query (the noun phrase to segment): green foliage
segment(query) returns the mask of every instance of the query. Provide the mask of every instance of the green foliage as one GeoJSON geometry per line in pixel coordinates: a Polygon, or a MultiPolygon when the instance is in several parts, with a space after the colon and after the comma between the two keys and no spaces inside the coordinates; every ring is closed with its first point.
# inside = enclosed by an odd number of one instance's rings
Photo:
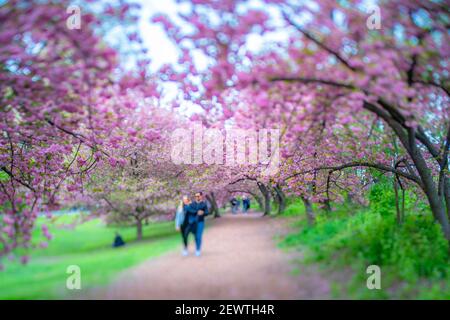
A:
{"type": "MultiPolygon", "coordinates": [[[[300,198],[292,197],[291,198],[287,198],[286,203],[286,208],[283,213],[283,216],[306,216],[306,210],[303,202],[300,198]]],[[[317,205],[313,203],[312,206],[315,211],[318,207],[317,205]]]]}
{"type": "Polygon", "coordinates": [[[387,183],[378,183],[373,186],[370,191],[369,196],[370,205],[373,210],[378,213],[382,216],[389,216],[395,213],[395,199],[393,187],[388,187],[387,183]]]}
{"type": "MultiPolygon", "coordinates": [[[[395,202],[395,193],[392,180],[380,175],[378,182],[370,189],[368,197],[371,209],[383,216],[395,215],[396,211],[395,202]]],[[[405,191],[405,212],[426,213],[430,213],[429,209],[425,201],[421,201],[413,190],[405,191]]],[[[399,189],[399,200],[401,200],[401,192],[399,189]]]]}
{"type": "Polygon", "coordinates": [[[300,198],[296,198],[294,199],[288,199],[286,208],[283,213],[284,216],[291,216],[302,215],[305,213],[305,209],[303,203],[300,198]]]}
{"type": "Polygon", "coordinates": [[[396,221],[394,195],[386,183],[380,182],[373,187],[369,194],[370,204],[368,208],[358,207],[347,204],[341,205],[332,213],[318,212],[314,226],[308,226],[304,218],[299,224],[300,232],[288,235],[282,242],[282,246],[300,246],[307,247],[306,262],[323,262],[331,268],[351,267],[354,275],[352,281],[346,287],[349,295],[358,298],[449,298],[450,292],[449,243],[445,240],[438,223],[434,222],[431,213],[424,209],[424,205],[414,206],[415,197],[407,194],[406,203],[407,212],[404,222],[399,225],[396,221]],[[380,266],[382,270],[383,290],[367,290],[365,283],[367,278],[366,267],[373,264],[380,266]]]}
{"type": "Polygon", "coordinates": [[[6,172],[2,171],[0,171],[0,181],[3,182],[4,182],[9,180],[9,176],[6,172]]]}

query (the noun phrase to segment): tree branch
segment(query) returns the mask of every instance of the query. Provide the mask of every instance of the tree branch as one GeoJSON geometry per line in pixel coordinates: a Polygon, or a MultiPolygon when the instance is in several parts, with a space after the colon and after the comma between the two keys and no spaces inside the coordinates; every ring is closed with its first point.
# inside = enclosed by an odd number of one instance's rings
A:
{"type": "Polygon", "coordinates": [[[354,72],[358,70],[358,69],[352,66],[342,57],[340,53],[332,49],[327,46],[322,42],[315,37],[310,33],[304,29],[292,19],[289,16],[284,10],[282,10],[282,14],[285,19],[294,27],[307,38],[313,42],[318,46],[324,50],[331,54],[348,69],[354,72]]]}
{"type": "Polygon", "coordinates": [[[422,186],[422,183],[419,178],[415,175],[410,174],[396,169],[386,165],[374,163],[364,162],[353,162],[345,164],[338,166],[325,166],[301,172],[294,173],[293,175],[289,176],[286,180],[293,178],[299,175],[310,173],[321,170],[329,170],[332,172],[354,167],[368,167],[380,170],[381,171],[389,172],[397,174],[403,177],[416,183],[420,186],[422,186]]]}
{"type": "Polygon", "coordinates": [[[283,77],[279,76],[281,77],[274,77],[269,79],[269,81],[274,82],[280,81],[289,82],[299,82],[307,84],[310,83],[322,84],[327,85],[354,90],[358,89],[353,85],[345,83],[342,83],[330,80],[320,79],[305,77],[289,77],[287,76],[283,77]]]}

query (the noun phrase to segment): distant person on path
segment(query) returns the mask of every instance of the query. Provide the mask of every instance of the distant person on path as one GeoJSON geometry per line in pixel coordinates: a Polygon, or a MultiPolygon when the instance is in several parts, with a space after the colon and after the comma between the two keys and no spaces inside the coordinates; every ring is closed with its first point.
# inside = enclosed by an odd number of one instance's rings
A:
{"type": "Polygon", "coordinates": [[[245,212],[246,214],[250,207],[250,199],[245,195],[244,194],[242,202],[243,208],[243,209],[244,214],[245,212]]]}
{"type": "Polygon", "coordinates": [[[182,236],[183,245],[183,249],[182,253],[184,257],[188,255],[188,237],[191,232],[195,237],[196,229],[196,217],[194,213],[190,212],[188,214],[188,207],[190,206],[191,202],[188,196],[183,196],[182,200],[179,205],[176,212],[175,222],[175,226],[176,230],[180,231],[182,236]]]}
{"type": "Polygon", "coordinates": [[[205,221],[204,222],[205,217],[209,214],[208,206],[204,199],[203,192],[197,192],[195,195],[195,201],[188,206],[188,211],[195,212],[197,218],[195,238],[196,242],[196,256],[200,256],[201,254],[202,237],[204,229],[205,221]]]}
{"type": "Polygon", "coordinates": [[[123,239],[117,231],[115,234],[114,243],[113,241],[113,246],[114,248],[124,246],[125,244],[124,240],[123,239]]]}
{"type": "Polygon", "coordinates": [[[238,210],[238,202],[236,198],[234,196],[230,201],[232,212],[234,214],[236,214],[238,210]]]}

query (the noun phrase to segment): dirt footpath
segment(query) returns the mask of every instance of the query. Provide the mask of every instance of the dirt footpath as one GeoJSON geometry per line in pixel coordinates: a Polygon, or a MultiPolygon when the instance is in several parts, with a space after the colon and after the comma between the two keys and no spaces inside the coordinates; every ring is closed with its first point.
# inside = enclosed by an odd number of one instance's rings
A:
{"type": "Polygon", "coordinates": [[[276,245],[275,236],[287,229],[286,220],[263,217],[258,212],[245,215],[226,215],[220,218],[206,221],[208,226],[204,234],[202,256],[198,257],[194,256],[194,239],[190,238],[189,256],[185,257],[181,256],[181,236],[180,240],[180,250],[147,261],[123,272],[108,287],[95,289],[88,294],[88,298],[101,299],[324,299],[329,297],[330,284],[313,270],[307,268],[300,270],[298,275],[294,275],[293,270],[299,267],[292,263],[296,254],[283,252],[276,245]]]}

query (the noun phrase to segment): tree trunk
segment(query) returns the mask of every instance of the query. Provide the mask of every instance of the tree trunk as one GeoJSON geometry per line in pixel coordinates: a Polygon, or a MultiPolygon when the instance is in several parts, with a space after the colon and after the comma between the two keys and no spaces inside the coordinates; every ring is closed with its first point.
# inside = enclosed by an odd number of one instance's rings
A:
{"type": "Polygon", "coordinates": [[[264,216],[269,215],[270,215],[271,211],[271,206],[270,202],[271,196],[270,192],[266,186],[262,183],[261,182],[257,182],[258,187],[262,194],[264,199],[264,216]]]}
{"type": "MultiPolygon", "coordinates": [[[[427,146],[432,144],[430,140],[425,136],[412,127],[405,126],[402,122],[403,120],[402,115],[395,111],[396,108],[379,99],[378,103],[381,105],[381,110],[378,106],[364,101],[364,107],[368,110],[383,118],[396,134],[412,160],[416,168],[420,180],[419,185],[424,192],[428,200],[434,219],[440,224],[443,233],[448,241],[450,241],[450,229],[449,218],[447,213],[447,209],[444,203],[447,197],[439,193],[439,186],[434,182],[432,171],[428,166],[422,153],[418,145],[417,139],[424,143],[431,153],[432,149],[427,146]],[[417,136],[418,132],[421,137],[420,140],[417,136]]],[[[442,164],[438,162],[442,169],[448,168],[442,168],[442,164]]],[[[435,158],[438,159],[438,153],[435,158]]]]}
{"type": "Polygon", "coordinates": [[[272,199],[275,204],[277,208],[277,213],[281,203],[281,201],[275,189],[275,187],[271,187],[273,188],[270,188],[271,192],[270,191],[272,199]]]}
{"type": "Polygon", "coordinates": [[[445,199],[439,196],[439,192],[438,187],[434,181],[431,171],[421,153],[420,152],[415,139],[415,129],[410,129],[408,133],[408,141],[404,141],[400,136],[400,140],[407,150],[416,168],[422,182],[422,186],[421,186],[425,193],[429,202],[434,218],[440,223],[442,230],[447,240],[450,241],[450,226],[447,214],[446,206],[444,205],[445,199]]]}
{"type": "Polygon", "coordinates": [[[276,197],[275,197],[278,204],[278,214],[282,214],[284,211],[286,207],[286,197],[280,186],[278,184],[274,186],[274,189],[276,193],[276,197]]]}
{"type": "Polygon", "coordinates": [[[396,219],[398,224],[401,224],[401,215],[399,201],[398,188],[398,184],[395,177],[394,178],[393,184],[394,190],[395,199],[396,215],[396,219]]]}
{"type": "Polygon", "coordinates": [[[443,202],[434,190],[428,186],[425,187],[425,192],[431,208],[434,218],[440,223],[441,227],[446,239],[450,241],[450,226],[445,207],[444,208],[443,202]]]}
{"type": "Polygon", "coordinates": [[[210,202],[212,210],[211,210],[213,214],[214,218],[219,218],[220,216],[219,210],[215,196],[214,192],[210,192],[212,193],[206,195],[207,200],[210,202]]]}
{"type": "Polygon", "coordinates": [[[332,210],[331,206],[330,201],[329,199],[325,199],[323,202],[323,206],[325,210],[325,211],[329,212],[333,211],[332,210]]]}
{"type": "Polygon", "coordinates": [[[142,220],[136,220],[137,236],[137,240],[142,240],[143,236],[143,227],[142,220]]]}
{"type": "Polygon", "coordinates": [[[346,202],[349,204],[353,204],[354,203],[353,194],[351,192],[347,192],[346,202]]]}
{"type": "Polygon", "coordinates": [[[305,197],[301,197],[305,207],[305,211],[307,216],[307,220],[309,225],[313,225],[315,221],[312,205],[310,201],[310,200],[305,197]]]}
{"type": "Polygon", "coordinates": [[[405,221],[404,220],[405,214],[405,190],[406,189],[402,188],[402,199],[401,216],[401,222],[405,221]]]}
{"type": "Polygon", "coordinates": [[[445,201],[447,212],[447,216],[450,221],[450,180],[448,176],[444,176],[446,177],[443,177],[443,186],[444,190],[443,194],[444,194],[445,201]]]}

